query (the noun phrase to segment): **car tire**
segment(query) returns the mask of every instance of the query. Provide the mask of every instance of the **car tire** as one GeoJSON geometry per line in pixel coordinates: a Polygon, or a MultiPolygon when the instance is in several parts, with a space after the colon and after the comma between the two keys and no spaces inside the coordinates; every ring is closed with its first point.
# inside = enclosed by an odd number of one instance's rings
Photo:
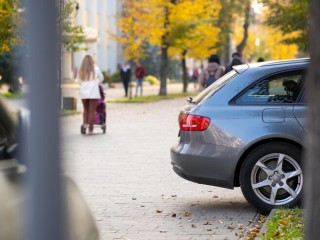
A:
{"type": "Polygon", "coordinates": [[[243,194],[249,203],[258,209],[263,214],[268,214],[273,208],[280,207],[289,207],[300,206],[302,198],[303,176],[301,157],[302,153],[301,149],[291,144],[280,142],[273,142],[264,144],[256,148],[248,154],[240,170],[240,183],[243,194]]]}

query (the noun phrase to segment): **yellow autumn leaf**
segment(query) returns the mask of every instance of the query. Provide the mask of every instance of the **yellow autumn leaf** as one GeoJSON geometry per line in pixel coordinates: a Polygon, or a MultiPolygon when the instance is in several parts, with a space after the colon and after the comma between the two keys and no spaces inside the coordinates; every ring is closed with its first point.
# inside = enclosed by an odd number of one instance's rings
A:
{"type": "Polygon", "coordinates": [[[186,217],[190,216],[191,214],[191,213],[186,211],[186,212],[183,213],[183,216],[186,217]]]}

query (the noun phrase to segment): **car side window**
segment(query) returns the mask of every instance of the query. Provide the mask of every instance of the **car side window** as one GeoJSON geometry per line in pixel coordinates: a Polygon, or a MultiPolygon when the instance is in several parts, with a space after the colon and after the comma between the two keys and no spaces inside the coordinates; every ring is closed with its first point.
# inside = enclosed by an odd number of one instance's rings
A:
{"type": "Polygon", "coordinates": [[[273,104],[294,103],[296,100],[301,90],[304,79],[304,71],[295,71],[293,72],[277,74],[257,82],[244,92],[236,101],[237,104],[273,104]]]}

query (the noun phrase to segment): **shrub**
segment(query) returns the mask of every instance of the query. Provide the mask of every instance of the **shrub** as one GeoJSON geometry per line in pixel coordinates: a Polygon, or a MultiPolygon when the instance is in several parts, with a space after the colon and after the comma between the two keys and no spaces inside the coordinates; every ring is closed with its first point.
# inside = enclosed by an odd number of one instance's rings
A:
{"type": "Polygon", "coordinates": [[[144,80],[150,84],[150,85],[154,85],[159,83],[159,80],[155,77],[151,75],[149,75],[145,77],[144,80]]]}
{"type": "Polygon", "coordinates": [[[121,82],[122,81],[121,78],[120,74],[118,71],[114,73],[111,75],[112,82],[121,82]]]}
{"type": "Polygon", "coordinates": [[[116,73],[111,74],[105,71],[102,72],[102,73],[104,77],[103,83],[108,83],[109,86],[112,87],[112,83],[118,82],[122,82],[121,81],[120,73],[118,72],[114,72],[116,73]]]}

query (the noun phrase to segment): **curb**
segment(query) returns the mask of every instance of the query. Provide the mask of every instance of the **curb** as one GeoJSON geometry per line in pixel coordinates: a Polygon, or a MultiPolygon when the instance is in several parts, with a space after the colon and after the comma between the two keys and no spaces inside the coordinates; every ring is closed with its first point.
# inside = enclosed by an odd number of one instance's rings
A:
{"type": "Polygon", "coordinates": [[[273,216],[275,211],[277,210],[275,209],[273,209],[268,216],[262,226],[257,237],[255,237],[255,240],[257,240],[262,239],[258,236],[262,236],[266,233],[267,229],[267,225],[270,220],[273,216]]]}

